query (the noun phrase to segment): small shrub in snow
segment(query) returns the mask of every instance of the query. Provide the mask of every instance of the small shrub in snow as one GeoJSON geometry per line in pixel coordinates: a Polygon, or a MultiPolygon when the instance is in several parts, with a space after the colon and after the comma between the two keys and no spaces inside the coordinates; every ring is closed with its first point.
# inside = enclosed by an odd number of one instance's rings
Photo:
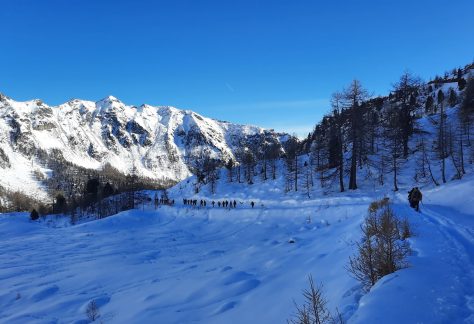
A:
{"type": "Polygon", "coordinates": [[[38,212],[41,216],[45,216],[52,211],[47,205],[40,203],[39,203],[37,207],[38,212]]]}
{"type": "Polygon", "coordinates": [[[363,234],[361,241],[357,243],[357,254],[349,259],[348,271],[352,274],[354,278],[361,282],[367,291],[382,277],[408,266],[406,259],[411,250],[406,239],[412,235],[411,227],[409,223],[406,219],[402,221],[397,218],[390,205],[388,199],[370,203],[369,209],[369,213],[361,227],[363,234]]]}
{"type": "Polygon", "coordinates": [[[401,221],[400,220],[401,239],[404,240],[410,237],[414,236],[414,234],[410,224],[406,218],[401,221]]]}
{"type": "Polygon", "coordinates": [[[369,213],[375,213],[380,209],[388,205],[389,203],[389,199],[390,198],[386,197],[385,198],[371,202],[369,206],[369,213]]]}
{"type": "Polygon", "coordinates": [[[86,314],[88,319],[92,322],[93,322],[100,317],[100,314],[99,309],[94,299],[88,305],[86,309],[86,314]]]}
{"type": "Polygon", "coordinates": [[[322,283],[316,286],[311,275],[308,278],[309,284],[309,288],[303,290],[304,301],[302,305],[297,305],[295,302],[296,312],[293,319],[288,320],[288,323],[293,324],[343,324],[344,322],[342,316],[337,310],[335,315],[332,315],[327,308],[327,301],[323,294],[323,288],[322,283]]]}

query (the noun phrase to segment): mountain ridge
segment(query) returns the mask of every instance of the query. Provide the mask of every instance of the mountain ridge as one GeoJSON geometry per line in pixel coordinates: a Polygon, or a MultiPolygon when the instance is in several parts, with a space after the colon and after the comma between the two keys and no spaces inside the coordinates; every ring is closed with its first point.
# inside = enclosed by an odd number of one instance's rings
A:
{"type": "Polygon", "coordinates": [[[155,106],[144,104],[138,106],[128,105],[113,96],[108,96],[96,102],[75,98],[56,106],[50,106],[38,99],[20,102],[12,99],[4,95],[0,95],[0,158],[4,172],[11,181],[0,180],[0,185],[10,190],[22,190],[20,183],[29,178],[20,172],[41,173],[48,178],[48,171],[38,156],[40,151],[45,151],[47,156],[53,150],[60,151],[64,160],[83,168],[98,170],[109,164],[125,175],[135,171],[137,175],[165,183],[174,183],[184,179],[192,174],[192,163],[202,150],[210,151],[213,157],[224,163],[235,159],[235,150],[242,142],[250,141],[255,137],[269,136],[279,142],[284,140],[287,134],[279,133],[256,126],[235,124],[211,119],[190,110],[183,110],[170,106],[155,106]]]}

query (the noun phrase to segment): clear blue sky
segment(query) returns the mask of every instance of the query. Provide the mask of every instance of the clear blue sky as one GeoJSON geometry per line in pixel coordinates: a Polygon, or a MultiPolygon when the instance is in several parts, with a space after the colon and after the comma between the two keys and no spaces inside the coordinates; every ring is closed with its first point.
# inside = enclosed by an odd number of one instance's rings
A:
{"type": "Polygon", "coordinates": [[[194,110],[206,116],[234,122],[254,124],[305,135],[328,109],[328,99],[331,93],[342,88],[356,77],[374,94],[385,94],[404,70],[409,70],[426,79],[472,61],[474,57],[474,0],[442,1],[433,0],[313,1],[165,1],[12,0],[0,2],[0,91],[17,100],[40,98],[52,106],[74,98],[97,100],[111,94],[129,104],[171,105],[194,110]]]}

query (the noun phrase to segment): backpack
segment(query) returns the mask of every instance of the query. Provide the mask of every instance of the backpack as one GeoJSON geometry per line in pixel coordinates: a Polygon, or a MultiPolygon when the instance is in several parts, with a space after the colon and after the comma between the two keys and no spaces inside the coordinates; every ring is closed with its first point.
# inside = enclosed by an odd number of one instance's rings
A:
{"type": "Polygon", "coordinates": [[[421,199],[422,195],[419,189],[415,189],[411,195],[412,200],[416,201],[418,201],[416,202],[421,201],[421,199]]]}

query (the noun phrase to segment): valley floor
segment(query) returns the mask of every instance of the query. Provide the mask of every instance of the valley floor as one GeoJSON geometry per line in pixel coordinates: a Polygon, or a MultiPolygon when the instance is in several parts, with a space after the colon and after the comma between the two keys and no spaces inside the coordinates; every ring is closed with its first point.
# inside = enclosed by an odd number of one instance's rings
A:
{"type": "Polygon", "coordinates": [[[360,238],[360,225],[374,196],[340,194],[289,206],[282,200],[269,200],[253,209],[243,205],[232,211],[209,207],[205,209],[183,207],[179,200],[175,207],[146,208],[121,213],[115,216],[74,226],[54,226],[57,222],[30,222],[26,213],[0,215],[0,323],[87,323],[86,306],[92,300],[96,300],[103,323],[285,323],[294,310],[294,301],[299,302],[309,274],[318,282],[322,282],[331,310],[339,309],[348,323],[474,323],[474,201],[474,181],[459,181],[425,192],[425,201],[420,214],[407,207],[405,194],[393,195],[395,213],[408,218],[414,224],[416,236],[410,239],[414,252],[409,261],[411,266],[381,279],[366,295],[358,284],[346,271],[349,256],[354,253],[354,242],[360,238]]]}

